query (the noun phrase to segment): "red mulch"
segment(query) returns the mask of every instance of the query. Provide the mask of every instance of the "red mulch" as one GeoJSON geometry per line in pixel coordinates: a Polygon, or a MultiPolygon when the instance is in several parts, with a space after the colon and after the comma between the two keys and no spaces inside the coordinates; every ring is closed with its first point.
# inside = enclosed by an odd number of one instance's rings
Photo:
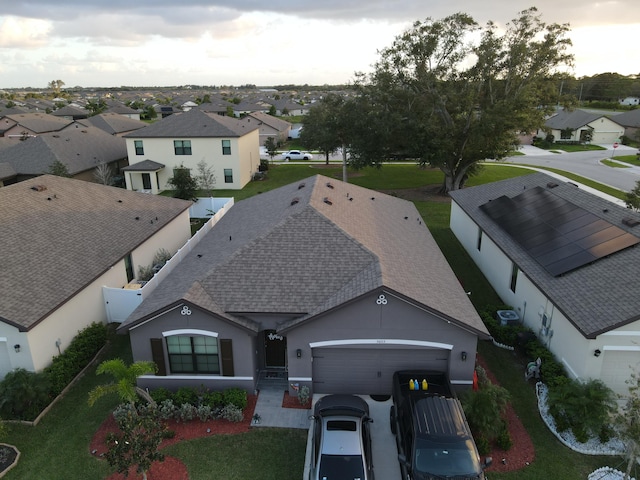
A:
{"type": "MultiPolygon", "coordinates": [[[[493,462],[491,466],[487,468],[487,472],[504,472],[522,469],[533,462],[535,458],[535,450],[530,437],[523,425],[520,419],[515,412],[511,404],[509,404],[506,409],[505,416],[512,441],[512,446],[507,452],[496,447],[492,451],[488,456],[493,457],[493,462]]],[[[495,384],[499,384],[492,372],[488,369],[482,358],[478,354],[477,363],[484,368],[489,379],[495,384]]]]}
{"type": "MultiPolygon", "coordinates": [[[[507,472],[521,469],[532,463],[535,458],[535,452],[533,444],[521,421],[509,403],[505,414],[513,444],[509,451],[494,448],[488,456],[493,457],[493,464],[486,470],[490,472],[507,472]]],[[[257,399],[257,395],[249,395],[247,406],[244,411],[244,421],[235,423],[224,420],[213,420],[206,422],[194,421],[183,423],[172,421],[168,423],[169,429],[175,431],[175,437],[163,440],[160,448],[185,440],[216,434],[232,434],[245,432],[249,430],[257,399]]],[[[147,473],[148,480],[188,480],[188,475],[186,467],[179,459],[167,456],[163,462],[155,462],[147,473]]],[[[109,415],[94,436],[90,444],[90,451],[96,451],[95,456],[106,452],[106,435],[117,430],[113,416],[109,415]]],[[[285,390],[281,407],[304,409],[311,407],[301,405],[297,397],[289,395],[285,390]]],[[[489,378],[493,383],[498,384],[496,378],[488,369],[482,358],[478,357],[477,361],[486,371],[489,378]]],[[[125,480],[124,474],[115,474],[110,476],[105,480],[125,480]]],[[[132,468],[128,478],[132,480],[139,480],[143,477],[136,474],[132,468]]]]}
{"type": "MultiPolygon", "coordinates": [[[[215,434],[235,434],[249,431],[252,418],[257,400],[257,395],[247,395],[247,405],[243,412],[245,419],[241,422],[231,422],[223,419],[204,422],[197,420],[186,422],[169,421],[166,426],[175,433],[173,438],[163,440],[160,449],[183,440],[187,440],[215,434]]],[[[167,456],[163,462],[154,462],[147,474],[148,480],[188,480],[187,468],[179,459],[167,456]]],[[[90,443],[89,450],[97,456],[107,451],[106,442],[107,433],[117,431],[117,426],[112,415],[109,415],[94,435],[90,443]]],[[[124,475],[116,473],[107,478],[107,480],[124,480],[124,475]]],[[[135,474],[135,469],[131,469],[128,479],[139,480],[143,477],[135,474]]]]}
{"type": "Polygon", "coordinates": [[[310,409],[310,402],[308,402],[305,405],[301,404],[297,396],[293,396],[289,395],[288,391],[285,391],[284,393],[282,405],[283,408],[304,409],[310,409]]]}

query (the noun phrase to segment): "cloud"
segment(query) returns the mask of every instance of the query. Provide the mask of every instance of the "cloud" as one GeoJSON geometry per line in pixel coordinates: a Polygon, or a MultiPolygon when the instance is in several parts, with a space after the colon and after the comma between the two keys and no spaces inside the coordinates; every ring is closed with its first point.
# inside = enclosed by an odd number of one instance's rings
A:
{"type": "Polygon", "coordinates": [[[47,38],[51,28],[49,23],[45,20],[33,19],[26,19],[11,17],[0,18],[0,48],[35,48],[43,46],[47,44],[47,38]]]}

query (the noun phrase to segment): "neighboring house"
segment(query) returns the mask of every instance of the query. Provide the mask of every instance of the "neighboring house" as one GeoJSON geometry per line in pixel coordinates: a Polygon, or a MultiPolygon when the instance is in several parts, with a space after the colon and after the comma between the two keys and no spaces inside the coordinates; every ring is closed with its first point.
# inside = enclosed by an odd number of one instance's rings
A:
{"type": "Polygon", "coordinates": [[[517,314],[564,366],[571,377],[583,380],[600,379],[618,394],[628,393],[626,382],[640,361],[640,285],[637,280],[640,260],[640,215],[581,189],[570,183],[562,182],[542,173],[538,173],[489,184],[450,192],[452,203],[450,224],[453,232],[504,302],[513,307],[517,314]]]}
{"type": "Polygon", "coordinates": [[[119,137],[111,135],[98,128],[75,123],[70,127],[58,132],[40,134],[34,137],[28,137],[24,140],[14,139],[15,145],[2,150],[2,162],[10,164],[16,172],[18,181],[48,173],[55,161],[59,161],[66,166],[69,174],[74,178],[87,181],[96,181],[94,176],[95,168],[102,164],[110,166],[113,175],[118,174],[121,168],[126,165],[127,154],[125,141],[119,137]]]}
{"type": "Polygon", "coordinates": [[[189,211],[190,202],[170,198],[151,196],[82,181],[48,175],[0,188],[0,247],[2,251],[2,265],[0,273],[0,378],[17,367],[38,372],[51,363],[52,357],[64,351],[78,331],[94,322],[106,322],[106,313],[103,301],[103,286],[123,287],[133,279],[139,266],[149,265],[157,251],[162,248],[174,254],[190,236],[189,211]]]}
{"type": "Polygon", "coordinates": [[[108,102],[108,106],[104,114],[116,114],[123,117],[136,121],[140,121],[140,112],[120,102],[110,101],[112,102],[108,102]]]}
{"type": "Polygon", "coordinates": [[[619,101],[621,105],[631,106],[636,105],[640,105],[640,98],[638,97],[633,96],[629,96],[619,101]]]}
{"type": "Polygon", "coordinates": [[[244,117],[241,121],[251,127],[259,126],[259,141],[261,146],[264,146],[267,138],[272,137],[277,142],[285,143],[288,138],[291,128],[291,124],[288,122],[265,113],[259,112],[253,112],[244,117]]]}
{"type": "Polygon", "coordinates": [[[89,117],[90,112],[83,108],[78,107],[71,105],[66,105],[54,111],[50,114],[57,117],[64,118],[68,120],[76,120],[85,119],[89,117]]]}
{"type": "Polygon", "coordinates": [[[486,329],[412,202],[318,175],[236,203],[230,210],[117,330],[130,335],[134,360],[154,361],[159,367],[158,374],[139,377],[139,386],[146,388],[192,386],[220,389],[235,386],[254,392],[261,376],[281,372],[290,385],[307,386],[315,393],[347,393],[390,394],[393,371],[408,368],[432,369],[447,372],[458,389],[471,387],[478,339],[490,338],[486,329]]]}
{"type": "Polygon", "coordinates": [[[616,123],[618,123],[624,127],[624,135],[629,138],[636,141],[640,140],[640,109],[635,109],[624,113],[618,114],[613,117],[616,123]]]}
{"type": "Polygon", "coordinates": [[[148,124],[137,119],[134,119],[126,115],[115,113],[101,113],[103,114],[94,115],[79,123],[86,125],[92,125],[112,135],[123,136],[124,134],[133,132],[147,126],[148,124]]]}
{"type": "Polygon", "coordinates": [[[602,114],[588,112],[584,110],[577,109],[572,111],[564,110],[559,112],[546,120],[544,131],[538,130],[538,136],[544,137],[547,131],[554,136],[555,143],[570,142],[575,142],[597,144],[611,144],[619,141],[624,132],[624,128],[615,121],[602,114]]]}
{"type": "Polygon", "coordinates": [[[241,189],[249,182],[259,166],[259,142],[258,125],[250,126],[236,119],[202,111],[198,109],[193,109],[187,112],[174,114],[144,128],[125,135],[130,168],[124,169],[127,188],[131,190],[142,190],[154,193],[171,188],[167,181],[174,176],[174,169],[182,167],[190,169],[192,177],[197,174],[197,164],[202,161],[212,168],[216,179],[215,189],[241,189]],[[149,170],[140,170],[139,162],[151,163],[154,167],[149,170]]]}
{"type": "Polygon", "coordinates": [[[306,115],[309,111],[310,105],[302,105],[289,99],[281,99],[272,101],[272,103],[276,109],[276,115],[281,116],[299,116],[306,115]]]}
{"type": "Polygon", "coordinates": [[[74,121],[65,118],[43,113],[23,113],[19,114],[14,114],[6,115],[0,118],[0,136],[10,138],[24,138],[50,132],[57,132],[65,128],[74,123],[74,121]]]}

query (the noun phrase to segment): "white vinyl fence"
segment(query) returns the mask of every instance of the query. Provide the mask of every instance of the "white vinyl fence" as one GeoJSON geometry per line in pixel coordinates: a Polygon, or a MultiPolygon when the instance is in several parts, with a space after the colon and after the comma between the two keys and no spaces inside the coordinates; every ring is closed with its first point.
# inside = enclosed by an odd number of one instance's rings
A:
{"type": "Polygon", "coordinates": [[[104,305],[109,323],[122,323],[135,309],[183,259],[217,223],[234,204],[234,198],[219,198],[207,197],[201,198],[190,208],[190,218],[204,218],[211,217],[172,257],[148,282],[136,289],[124,288],[103,287],[104,305]]]}

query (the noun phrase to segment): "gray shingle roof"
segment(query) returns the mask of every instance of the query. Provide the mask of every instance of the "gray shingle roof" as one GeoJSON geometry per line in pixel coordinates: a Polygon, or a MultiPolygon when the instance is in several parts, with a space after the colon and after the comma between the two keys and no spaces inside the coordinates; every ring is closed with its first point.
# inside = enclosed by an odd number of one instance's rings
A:
{"type": "MultiPolygon", "coordinates": [[[[558,130],[568,129],[569,128],[574,130],[584,126],[604,116],[604,114],[588,112],[584,110],[577,109],[572,111],[564,110],[546,120],[545,125],[546,127],[558,130]]],[[[610,120],[617,122],[615,117],[610,120]]]]}
{"type": "Polygon", "coordinates": [[[560,310],[586,338],[594,338],[599,334],[640,319],[640,284],[636,281],[640,262],[640,248],[634,247],[625,249],[558,277],[554,277],[533,259],[503,230],[479,209],[480,205],[504,195],[514,197],[526,189],[538,186],[546,188],[549,182],[558,183],[557,187],[550,189],[553,193],[636,236],[640,236],[640,226],[629,227],[622,223],[623,218],[631,217],[640,220],[640,215],[580,189],[571,184],[559,181],[543,173],[538,173],[525,176],[452,192],[451,197],[480,227],[520,269],[560,310]]]}
{"type": "Polygon", "coordinates": [[[640,127],[640,109],[635,109],[627,112],[612,116],[611,119],[617,123],[625,127],[640,127]]]}
{"type": "Polygon", "coordinates": [[[57,117],[53,115],[41,113],[19,113],[4,116],[0,125],[0,130],[6,130],[6,126],[13,126],[14,124],[18,124],[35,133],[54,132],[62,129],[73,123],[73,120],[66,119],[62,117],[57,117]]]}
{"type": "MultiPolygon", "coordinates": [[[[486,329],[412,203],[360,187],[318,175],[236,203],[181,263],[132,314],[121,328],[125,329],[177,302],[187,300],[233,321],[252,313],[271,313],[292,319],[283,329],[382,287],[483,335],[487,335],[486,329]]],[[[246,328],[258,328],[244,322],[246,328]]]]}
{"type": "Polygon", "coordinates": [[[182,137],[186,138],[209,137],[219,137],[230,138],[243,136],[259,127],[251,127],[236,119],[202,111],[198,109],[192,109],[183,113],[175,113],[154,123],[134,132],[124,135],[127,138],[171,138],[182,137]]]}
{"type": "Polygon", "coordinates": [[[144,194],[73,179],[45,175],[33,179],[0,188],[0,248],[2,252],[0,275],[0,320],[17,326],[23,330],[29,330],[57,308],[187,209],[192,203],[176,199],[144,194]],[[36,186],[45,186],[45,191],[32,190],[36,186]]]}
{"type": "Polygon", "coordinates": [[[125,140],[120,137],[110,135],[98,128],[90,126],[86,127],[76,124],[77,128],[72,127],[59,132],[52,132],[40,134],[34,138],[30,138],[2,151],[2,161],[10,164],[20,175],[39,175],[48,171],[53,162],[58,160],[66,166],[70,174],[74,175],[96,167],[102,163],[110,163],[127,157],[125,140]]]}
{"type": "Polygon", "coordinates": [[[139,120],[132,119],[121,114],[115,113],[104,113],[102,114],[96,115],[82,121],[83,124],[88,124],[99,128],[112,135],[121,134],[138,130],[147,126],[147,124],[139,120]]]}

